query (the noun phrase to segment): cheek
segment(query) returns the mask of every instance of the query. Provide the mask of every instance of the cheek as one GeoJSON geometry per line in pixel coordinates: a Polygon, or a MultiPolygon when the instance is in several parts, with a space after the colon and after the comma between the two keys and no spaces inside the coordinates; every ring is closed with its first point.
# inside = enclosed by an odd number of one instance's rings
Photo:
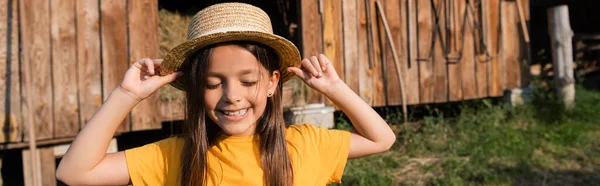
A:
{"type": "Polygon", "coordinates": [[[219,99],[220,99],[220,94],[219,94],[215,91],[206,91],[204,95],[204,100],[205,106],[207,110],[213,110],[215,109],[219,99]]]}

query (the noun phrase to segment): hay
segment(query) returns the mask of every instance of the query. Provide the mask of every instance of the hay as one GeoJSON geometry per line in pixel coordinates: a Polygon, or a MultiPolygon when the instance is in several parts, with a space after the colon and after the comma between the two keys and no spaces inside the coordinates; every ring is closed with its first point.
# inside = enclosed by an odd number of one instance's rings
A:
{"type": "MultiPolygon", "coordinates": [[[[173,48],[179,44],[186,41],[187,31],[188,24],[191,18],[191,16],[180,15],[179,13],[175,12],[171,12],[164,9],[160,9],[159,12],[159,55],[163,57],[173,48]]],[[[165,86],[160,89],[160,101],[173,101],[183,99],[184,95],[184,92],[177,89],[169,85],[170,86],[165,86]]]]}

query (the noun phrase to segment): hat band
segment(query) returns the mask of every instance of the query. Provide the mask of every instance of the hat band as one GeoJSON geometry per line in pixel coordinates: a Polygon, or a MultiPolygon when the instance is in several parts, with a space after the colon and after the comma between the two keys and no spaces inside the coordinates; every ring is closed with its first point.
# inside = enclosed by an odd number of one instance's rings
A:
{"type": "MultiPolygon", "coordinates": [[[[224,33],[234,31],[251,31],[260,32],[264,32],[263,30],[255,28],[247,27],[239,27],[235,26],[237,27],[227,27],[215,29],[203,33],[198,36],[191,38],[193,39],[204,36],[217,33],[224,33]]],[[[270,34],[272,34],[271,32],[270,34]]],[[[189,40],[191,40],[190,38],[189,40]]]]}

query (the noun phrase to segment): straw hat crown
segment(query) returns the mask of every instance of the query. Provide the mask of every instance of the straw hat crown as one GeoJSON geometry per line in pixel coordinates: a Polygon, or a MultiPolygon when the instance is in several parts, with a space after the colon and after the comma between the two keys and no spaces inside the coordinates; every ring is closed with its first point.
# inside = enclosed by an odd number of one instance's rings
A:
{"type": "MultiPolygon", "coordinates": [[[[218,43],[230,41],[250,41],[260,43],[270,47],[278,54],[280,61],[280,65],[281,81],[284,82],[292,78],[292,74],[287,72],[287,67],[294,66],[298,66],[300,62],[300,55],[298,50],[294,44],[288,40],[280,36],[273,34],[270,18],[264,11],[257,7],[248,4],[240,3],[222,3],[207,7],[196,14],[191,20],[188,28],[187,41],[173,48],[165,57],[162,66],[161,76],[180,70],[184,63],[190,62],[188,58],[195,52],[202,48],[218,43]]],[[[182,90],[186,89],[183,78],[179,78],[170,84],[175,87],[182,90]]]]}
{"type": "Polygon", "coordinates": [[[224,3],[211,6],[196,14],[191,20],[189,26],[187,39],[190,40],[197,38],[201,36],[219,32],[234,31],[255,31],[273,34],[270,20],[268,15],[262,10],[256,7],[250,5],[239,3],[224,3]]]}

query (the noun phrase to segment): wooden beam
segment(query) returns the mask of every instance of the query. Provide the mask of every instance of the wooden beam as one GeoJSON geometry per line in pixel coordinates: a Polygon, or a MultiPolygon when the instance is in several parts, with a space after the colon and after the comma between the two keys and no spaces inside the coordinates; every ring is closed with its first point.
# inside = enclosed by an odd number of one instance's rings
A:
{"type": "Polygon", "coordinates": [[[46,147],[44,148],[39,148],[34,151],[31,151],[27,149],[22,151],[23,161],[23,169],[25,186],[39,185],[40,186],[56,186],[55,170],[56,168],[55,158],[53,152],[53,148],[46,147]],[[32,162],[31,159],[35,159],[35,162],[32,162]],[[37,167],[33,170],[32,167],[37,167]],[[33,156],[35,158],[30,158],[33,156]],[[33,164],[35,166],[30,166],[33,164]]]}
{"type": "Polygon", "coordinates": [[[416,0],[416,12],[417,16],[416,33],[416,40],[417,52],[415,56],[419,68],[420,100],[420,104],[433,103],[434,101],[434,89],[433,64],[433,60],[430,55],[433,51],[432,50],[433,35],[432,35],[434,23],[432,17],[435,15],[431,7],[431,2],[428,0],[416,0]]]}
{"type": "Polygon", "coordinates": [[[63,0],[57,1],[53,0],[51,3],[51,24],[52,66],[54,121],[54,137],[60,137],[75,136],[79,130],[79,118],[78,107],[79,103],[77,97],[77,51],[75,17],[75,0],[63,0]]]}
{"type": "Polygon", "coordinates": [[[77,70],[79,106],[80,120],[80,127],[83,127],[85,124],[99,108],[103,102],[102,93],[102,73],[98,73],[100,69],[102,69],[101,63],[100,32],[100,12],[98,0],[76,0],[77,30],[77,54],[78,68],[77,70]]]}
{"type": "MultiPolygon", "coordinates": [[[[22,52],[21,66],[22,72],[21,76],[24,80],[21,87],[26,100],[22,105],[22,115],[34,117],[32,125],[35,131],[37,139],[47,139],[52,138],[53,128],[54,124],[52,114],[52,82],[50,77],[52,77],[51,66],[50,23],[50,4],[48,0],[20,0],[19,4],[22,52]]],[[[29,133],[25,133],[24,140],[28,140],[29,133]]]]}
{"type": "MultiPolygon", "coordinates": [[[[447,64],[448,72],[447,80],[448,82],[448,101],[459,101],[463,99],[463,76],[465,75],[462,70],[467,70],[462,66],[468,65],[464,55],[465,50],[464,45],[465,43],[463,35],[463,21],[465,9],[463,7],[464,1],[446,1],[448,7],[446,10],[449,12],[444,15],[448,15],[447,21],[448,33],[448,37],[446,47],[450,52],[446,58],[448,58],[447,64]]],[[[474,76],[469,77],[474,79],[474,76]]]]}
{"type": "Polygon", "coordinates": [[[357,94],[359,94],[358,61],[358,16],[358,12],[362,10],[357,10],[357,0],[342,0],[342,9],[343,18],[342,22],[343,28],[343,50],[344,76],[346,84],[357,94]]]}
{"type": "Polygon", "coordinates": [[[475,43],[476,55],[475,59],[476,74],[477,97],[482,98],[487,97],[490,89],[489,84],[489,74],[488,69],[489,61],[489,57],[487,52],[488,50],[484,44],[487,38],[482,38],[488,34],[484,33],[486,22],[486,17],[484,13],[486,8],[486,4],[487,0],[474,0],[472,4],[473,9],[476,16],[474,16],[474,23],[479,23],[473,29],[475,43]],[[480,6],[474,6],[478,4],[480,6]]]}
{"type": "Polygon", "coordinates": [[[367,40],[370,48],[369,52],[370,54],[370,64],[371,64],[368,75],[371,76],[373,92],[373,101],[372,106],[378,107],[379,106],[386,106],[387,99],[384,87],[384,68],[385,60],[382,55],[382,47],[385,42],[384,30],[383,25],[379,20],[376,10],[375,1],[377,0],[368,0],[366,5],[367,9],[367,30],[368,36],[367,40]]]}
{"type": "Polygon", "coordinates": [[[574,85],[575,81],[573,71],[573,59],[572,42],[573,32],[570,25],[568,6],[566,5],[559,5],[561,6],[550,7],[547,11],[549,30],[551,40],[554,71],[554,82],[555,90],[559,98],[567,108],[574,108],[575,90],[574,85]]]}
{"type": "MultiPolygon", "coordinates": [[[[300,0],[300,8],[301,22],[300,26],[301,30],[301,34],[302,58],[308,58],[323,53],[322,23],[321,18],[322,8],[319,0],[300,0]]],[[[306,87],[307,91],[306,99],[306,103],[322,103],[324,98],[322,94],[317,91],[310,88],[306,87]]]]}
{"type": "MultiPolygon", "coordinates": [[[[476,75],[475,41],[476,43],[478,41],[474,39],[474,36],[476,29],[474,24],[476,15],[474,10],[472,8],[474,5],[472,1],[460,1],[457,8],[460,10],[459,21],[461,27],[459,33],[465,37],[459,37],[461,40],[462,44],[462,59],[460,60],[461,66],[460,72],[462,77],[462,83],[461,81],[462,89],[462,100],[478,98],[477,93],[477,78],[481,78],[476,75]]],[[[485,73],[483,77],[485,80],[485,73]]]]}
{"type": "MultiPolygon", "coordinates": [[[[343,43],[342,20],[342,7],[341,0],[327,0],[323,2],[324,10],[323,15],[323,41],[324,53],[331,62],[335,69],[340,79],[344,80],[345,77],[344,72],[344,56],[342,52],[343,43]]],[[[327,105],[333,105],[333,102],[327,98],[327,105]]]]}
{"type": "Polygon", "coordinates": [[[437,9],[429,16],[435,16],[436,13],[439,18],[438,25],[432,29],[437,29],[436,35],[434,41],[432,65],[433,80],[434,92],[433,90],[434,102],[440,103],[447,102],[449,93],[448,88],[449,83],[448,80],[448,63],[444,49],[449,47],[446,41],[446,24],[447,12],[445,6],[449,5],[445,3],[452,3],[453,1],[438,0],[434,0],[434,5],[433,6],[437,9]]]}
{"type": "MultiPolygon", "coordinates": [[[[127,26],[127,1],[121,0],[102,0],[100,3],[101,37],[102,47],[102,74],[103,100],[106,100],[112,91],[118,86],[129,66],[127,26]]],[[[130,116],[127,116],[118,128],[117,132],[130,132],[130,116]]]]}
{"type": "Polygon", "coordinates": [[[401,0],[401,8],[400,12],[407,12],[401,15],[404,24],[401,24],[401,30],[405,30],[407,34],[403,34],[402,37],[404,41],[404,44],[408,46],[407,53],[407,62],[409,66],[407,66],[406,75],[405,82],[406,80],[407,104],[420,104],[420,98],[419,71],[419,67],[417,59],[417,52],[418,48],[417,43],[417,27],[416,25],[417,19],[416,0],[401,0]]]}
{"type": "Polygon", "coordinates": [[[502,60],[504,63],[503,74],[504,84],[504,90],[509,90],[515,88],[519,88],[521,85],[521,64],[524,55],[521,55],[521,48],[525,46],[519,41],[523,40],[520,32],[519,25],[518,21],[519,19],[517,11],[517,1],[504,1],[501,3],[502,9],[502,16],[501,39],[502,44],[501,51],[502,60]]]}
{"type": "MultiPolygon", "coordinates": [[[[139,59],[144,58],[157,59],[159,54],[158,35],[158,1],[154,0],[132,0],[128,1],[129,44],[129,62],[132,63],[139,59]]],[[[159,114],[160,108],[159,109],[160,99],[158,93],[154,93],[139,103],[132,111],[132,130],[137,131],[141,130],[160,129],[161,127],[161,118],[159,114]]]]}
{"type": "Polygon", "coordinates": [[[19,61],[19,45],[18,36],[19,32],[18,25],[18,14],[17,0],[12,0],[8,1],[0,1],[0,99],[0,124],[3,129],[0,133],[0,143],[21,141],[23,129],[23,121],[20,108],[21,106],[20,84],[19,61]],[[13,4],[8,5],[9,1],[13,4]]]}
{"type": "Polygon", "coordinates": [[[375,1],[378,8],[377,12],[384,25],[385,30],[381,30],[381,34],[386,36],[382,46],[384,56],[386,63],[384,67],[385,73],[387,105],[405,105],[406,99],[406,89],[400,87],[405,81],[399,81],[400,79],[404,79],[406,75],[406,53],[407,55],[405,44],[402,35],[405,35],[405,30],[401,30],[401,25],[405,24],[401,19],[401,13],[400,0],[387,0],[383,1],[375,1]]]}
{"type": "Polygon", "coordinates": [[[359,93],[359,95],[367,104],[372,105],[373,103],[373,95],[374,91],[372,87],[372,77],[368,74],[370,74],[370,66],[369,49],[367,40],[368,36],[367,27],[368,27],[367,20],[367,12],[366,3],[368,3],[368,0],[357,0],[358,24],[358,62],[359,93]]]}
{"type": "Polygon", "coordinates": [[[495,97],[503,95],[504,85],[503,73],[504,71],[504,62],[501,58],[499,51],[500,33],[500,17],[499,13],[500,1],[489,1],[484,0],[485,6],[482,10],[485,11],[486,15],[484,15],[486,20],[485,31],[485,38],[483,38],[487,40],[487,49],[490,54],[490,63],[488,64],[489,80],[489,96],[495,97]]]}

